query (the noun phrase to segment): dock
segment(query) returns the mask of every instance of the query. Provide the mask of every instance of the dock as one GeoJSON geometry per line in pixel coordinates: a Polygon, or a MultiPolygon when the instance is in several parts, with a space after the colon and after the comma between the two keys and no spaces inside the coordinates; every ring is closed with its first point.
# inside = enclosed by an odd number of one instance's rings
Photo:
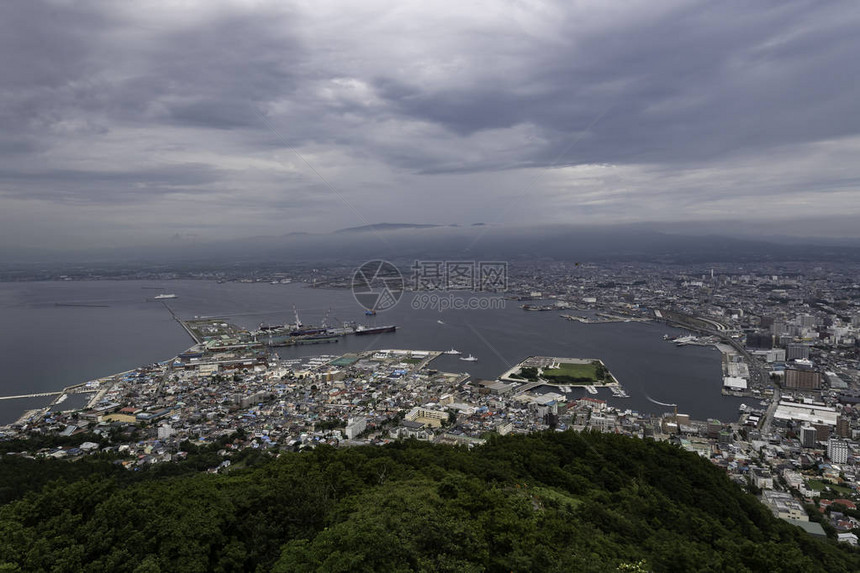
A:
{"type": "Polygon", "coordinates": [[[625,390],[619,385],[610,385],[609,387],[614,397],[619,398],[625,398],[629,396],[625,390]]]}

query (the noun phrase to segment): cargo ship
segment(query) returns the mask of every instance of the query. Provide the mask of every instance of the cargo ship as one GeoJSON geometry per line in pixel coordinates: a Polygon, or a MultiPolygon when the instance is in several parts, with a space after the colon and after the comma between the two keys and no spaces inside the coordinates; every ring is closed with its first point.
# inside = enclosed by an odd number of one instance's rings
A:
{"type": "Polygon", "coordinates": [[[301,336],[309,336],[323,334],[327,333],[327,329],[323,327],[313,327],[311,328],[297,328],[290,331],[290,336],[300,337],[301,336]]]}
{"type": "Polygon", "coordinates": [[[392,333],[396,331],[396,325],[385,325],[387,326],[372,327],[357,326],[353,334],[358,335],[369,335],[387,333],[392,333]]]}
{"type": "Polygon", "coordinates": [[[251,335],[268,346],[286,346],[296,344],[314,344],[332,342],[338,342],[338,337],[352,334],[359,335],[371,335],[396,332],[396,325],[374,326],[356,326],[355,322],[344,322],[341,327],[328,327],[328,312],[320,326],[303,325],[297,311],[294,306],[295,322],[292,324],[272,325],[260,324],[259,329],[251,335]]]}

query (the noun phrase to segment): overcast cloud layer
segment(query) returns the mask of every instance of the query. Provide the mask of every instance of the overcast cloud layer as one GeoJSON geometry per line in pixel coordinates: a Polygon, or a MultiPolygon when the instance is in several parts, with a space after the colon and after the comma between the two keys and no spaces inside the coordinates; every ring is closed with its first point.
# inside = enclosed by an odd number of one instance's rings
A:
{"type": "Polygon", "coordinates": [[[316,232],[380,222],[525,224],[743,220],[755,223],[815,216],[818,226],[786,225],[784,234],[828,234],[826,215],[860,219],[860,8],[853,2],[520,1],[516,2],[39,2],[23,0],[0,3],[0,239],[4,246],[77,247],[150,243],[168,239],[203,240],[304,231],[316,232]]]}

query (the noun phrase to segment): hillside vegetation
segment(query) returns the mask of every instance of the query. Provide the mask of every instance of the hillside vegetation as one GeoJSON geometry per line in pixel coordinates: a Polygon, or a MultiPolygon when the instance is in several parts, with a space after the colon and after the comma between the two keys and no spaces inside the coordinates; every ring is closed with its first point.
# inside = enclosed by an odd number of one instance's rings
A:
{"type": "Polygon", "coordinates": [[[798,528],[782,522],[706,460],[666,443],[605,434],[565,432],[491,438],[487,445],[471,451],[411,441],[386,446],[343,449],[321,448],[308,452],[285,454],[255,466],[218,475],[197,472],[174,476],[153,472],[131,477],[114,470],[79,472],[71,483],[56,481],[23,494],[0,509],[0,570],[152,572],[161,571],[599,571],[860,571],[860,553],[812,538],[798,528]]]}

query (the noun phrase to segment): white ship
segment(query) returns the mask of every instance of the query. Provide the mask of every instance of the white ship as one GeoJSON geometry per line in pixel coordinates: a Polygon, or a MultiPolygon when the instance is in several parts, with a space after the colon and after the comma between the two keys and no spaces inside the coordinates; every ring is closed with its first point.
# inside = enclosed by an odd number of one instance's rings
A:
{"type": "Polygon", "coordinates": [[[452,349],[445,351],[444,350],[444,354],[449,355],[459,355],[462,353],[461,352],[453,348],[452,349]]]}
{"type": "Polygon", "coordinates": [[[466,357],[461,357],[460,360],[467,361],[477,361],[478,359],[470,354],[466,357]]]}
{"type": "Polygon", "coordinates": [[[154,297],[154,300],[158,300],[173,299],[177,298],[177,294],[159,294],[154,297]]]}

